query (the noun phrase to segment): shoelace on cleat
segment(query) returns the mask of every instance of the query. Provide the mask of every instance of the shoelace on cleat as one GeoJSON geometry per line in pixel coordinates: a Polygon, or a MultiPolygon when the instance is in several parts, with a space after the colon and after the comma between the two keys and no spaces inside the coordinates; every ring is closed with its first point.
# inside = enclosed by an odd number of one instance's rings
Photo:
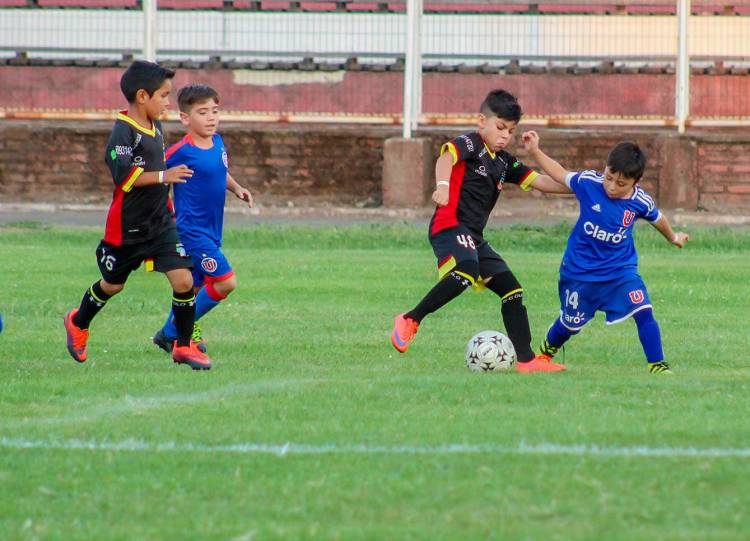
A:
{"type": "Polygon", "coordinates": [[[197,343],[202,342],[202,327],[200,322],[195,322],[194,325],[191,337],[193,341],[197,343]]]}
{"type": "Polygon", "coordinates": [[[406,326],[405,326],[403,339],[409,341],[407,340],[411,340],[416,333],[418,329],[418,324],[414,320],[406,319],[406,326]]]}

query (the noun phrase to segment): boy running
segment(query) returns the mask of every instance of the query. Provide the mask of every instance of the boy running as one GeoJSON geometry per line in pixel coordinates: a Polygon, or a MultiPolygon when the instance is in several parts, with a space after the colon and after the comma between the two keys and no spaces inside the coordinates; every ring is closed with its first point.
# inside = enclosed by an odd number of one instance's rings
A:
{"type": "Polygon", "coordinates": [[[524,146],[548,175],[568,188],[578,198],[580,209],[579,218],[571,233],[560,268],[559,290],[561,314],[548,330],[541,354],[551,359],[568,339],[579,332],[594,316],[597,310],[605,312],[607,325],[618,323],[633,316],[637,326],[638,333],[651,373],[673,374],[664,358],[659,325],[655,319],[647,290],[637,268],[637,255],[633,239],[633,226],[637,218],[644,218],[672,244],[681,249],[689,239],[687,234],[673,231],[667,219],[658,209],[653,199],[637,184],[645,171],[646,155],[635,143],[621,142],[611,151],[603,174],[595,171],[570,172],[539,149],[539,137],[536,132],[531,131],[523,134],[524,146]]]}
{"type": "Polygon", "coordinates": [[[545,175],[540,175],[520,162],[505,150],[522,115],[521,108],[515,97],[503,90],[494,90],[487,95],[480,108],[477,130],[460,136],[443,145],[435,168],[437,185],[432,197],[437,206],[429,225],[429,239],[437,260],[439,281],[413,310],[396,316],[391,336],[392,345],[400,352],[405,352],[424,318],[449,302],[470,286],[480,289],[488,288],[500,298],[502,318],[508,335],[516,350],[519,373],[564,371],[566,366],[552,362],[549,356],[535,355],[531,347],[531,336],[526,308],[523,303],[523,289],[506,262],[483,237],[483,230],[506,182],[516,184],[526,191],[532,188],[548,193],[566,193],[566,188],[545,175]]]}
{"type": "MultiPolygon", "coordinates": [[[[174,186],[174,200],[177,230],[188,254],[193,260],[193,281],[196,292],[195,326],[192,337],[200,349],[205,352],[199,320],[229,295],[236,287],[235,274],[221,248],[225,198],[226,191],[230,191],[252,208],[253,200],[249,191],[238,184],[228,172],[228,157],[222,138],[217,132],[219,121],[219,95],[213,88],[203,85],[191,85],[182,88],[178,94],[178,104],[181,122],[188,128],[188,133],[182,140],[168,149],[166,155],[168,167],[187,166],[193,173],[189,183],[174,186]]],[[[171,352],[177,331],[174,311],[171,311],[164,325],[153,337],[153,342],[167,352],[171,352]]]]}
{"type": "Polygon", "coordinates": [[[168,106],[174,72],[151,62],[135,61],[124,73],[120,82],[121,89],[129,104],[128,109],[119,113],[106,148],[105,160],[111,172],[115,188],[107,217],[104,237],[97,248],[96,255],[102,279],[95,282],[84,294],[80,306],[69,311],[64,318],[69,353],[79,364],[86,361],[90,323],[111,297],[122,291],[129,274],[145,261],[147,269],[165,273],[173,289],[172,303],[177,331],[172,356],[175,363],[185,364],[196,370],[212,368],[209,358],[199,350],[191,339],[195,308],[190,258],[186,255],[179,240],[168,204],[169,184],[181,184],[191,177],[192,172],[185,164],[166,169],[161,123],[157,120],[168,106]]]}

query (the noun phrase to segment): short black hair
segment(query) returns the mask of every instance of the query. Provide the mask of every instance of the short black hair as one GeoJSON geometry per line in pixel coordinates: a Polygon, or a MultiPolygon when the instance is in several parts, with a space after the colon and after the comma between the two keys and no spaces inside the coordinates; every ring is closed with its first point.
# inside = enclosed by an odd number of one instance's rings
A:
{"type": "Polygon", "coordinates": [[[215,89],[207,85],[199,84],[193,84],[181,88],[177,98],[179,110],[182,112],[188,113],[192,105],[211,99],[217,104],[219,104],[219,94],[215,89]]]}
{"type": "Polygon", "coordinates": [[[137,60],[132,63],[123,74],[120,81],[120,87],[123,94],[129,103],[135,102],[137,92],[142,89],[146,91],[150,97],[162,86],[165,80],[172,79],[175,75],[174,71],[151,62],[137,60]]]}
{"type": "Polygon", "coordinates": [[[504,90],[497,89],[490,92],[483,101],[480,108],[480,112],[486,116],[495,116],[502,119],[515,122],[519,122],[522,115],[522,110],[515,96],[504,90]]]}
{"type": "Polygon", "coordinates": [[[612,173],[621,173],[624,177],[633,179],[640,180],[644,173],[647,157],[645,153],[636,143],[627,141],[618,143],[609,154],[607,160],[607,165],[612,173]]]}

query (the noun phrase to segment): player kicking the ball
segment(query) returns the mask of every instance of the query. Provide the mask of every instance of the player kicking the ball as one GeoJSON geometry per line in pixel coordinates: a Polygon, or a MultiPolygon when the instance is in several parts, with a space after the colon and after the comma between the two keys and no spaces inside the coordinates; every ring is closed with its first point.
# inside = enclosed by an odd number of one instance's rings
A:
{"type": "Polygon", "coordinates": [[[550,193],[569,193],[567,188],[546,175],[540,175],[519,161],[505,150],[522,115],[521,108],[515,97],[503,90],[496,90],[489,93],[481,105],[477,130],[457,137],[443,146],[436,164],[436,188],[432,197],[437,206],[429,226],[429,239],[437,260],[439,281],[413,309],[396,317],[391,335],[392,344],[400,352],[405,352],[424,318],[457,297],[470,286],[480,290],[487,288],[499,297],[503,322],[517,355],[517,372],[555,372],[565,370],[565,365],[552,362],[549,356],[535,355],[531,347],[531,336],[527,312],[523,302],[523,289],[506,262],[483,237],[484,228],[505,184],[515,184],[525,191],[532,189],[550,193]]]}

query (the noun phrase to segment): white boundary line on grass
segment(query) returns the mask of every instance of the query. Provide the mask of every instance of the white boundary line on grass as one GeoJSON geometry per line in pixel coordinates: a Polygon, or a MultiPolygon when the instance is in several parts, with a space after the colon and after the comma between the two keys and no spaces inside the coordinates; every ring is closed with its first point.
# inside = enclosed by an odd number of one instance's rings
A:
{"type": "Polygon", "coordinates": [[[662,457],[673,458],[750,458],[750,448],[710,448],[629,446],[567,445],[550,443],[532,444],[520,443],[516,445],[482,444],[449,444],[432,446],[412,445],[324,444],[285,443],[281,444],[243,443],[216,445],[171,442],[155,443],[139,440],[107,441],[68,439],[35,440],[20,438],[0,437],[0,448],[13,449],[56,450],[80,450],[118,452],[190,452],[206,454],[216,453],[229,454],[268,454],[282,457],[290,455],[339,455],[343,454],[362,455],[460,455],[486,454],[509,455],[538,455],[642,458],[662,457]]]}
{"type": "MultiPolygon", "coordinates": [[[[23,419],[12,419],[0,422],[0,428],[58,425],[70,423],[93,421],[109,416],[127,414],[140,414],[144,412],[170,406],[189,405],[201,402],[216,400],[239,394],[254,395],[264,391],[296,386],[326,383],[331,380],[321,379],[273,379],[252,382],[244,384],[233,384],[192,393],[177,393],[166,395],[134,396],[128,395],[114,401],[103,403],[99,400],[82,400],[80,404],[81,411],[70,415],[49,417],[31,417],[23,419]]],[[[65,407],[70,407],[69,402],[65,407]]]]}

